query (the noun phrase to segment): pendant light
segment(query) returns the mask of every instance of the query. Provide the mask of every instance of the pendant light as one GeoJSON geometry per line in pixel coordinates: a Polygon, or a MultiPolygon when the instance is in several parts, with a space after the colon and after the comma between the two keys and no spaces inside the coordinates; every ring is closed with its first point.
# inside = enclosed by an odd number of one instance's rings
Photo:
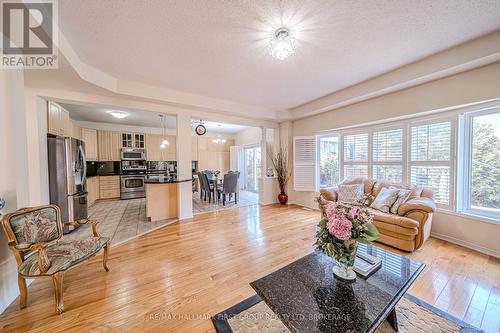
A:
{"type": "MultiPolygon", "coordinates": [[[[165,120],[165,116],[161,114],[160,116],[161,126],[162,133],[162,137],[165,138],[165,134],[166,130],[165,127],[166,125],[165,120]]],[[[164,139],[163,139],[160,145],[161,150],[162,149],[166,149],[169,144],[168,140],[164,139]]]]}

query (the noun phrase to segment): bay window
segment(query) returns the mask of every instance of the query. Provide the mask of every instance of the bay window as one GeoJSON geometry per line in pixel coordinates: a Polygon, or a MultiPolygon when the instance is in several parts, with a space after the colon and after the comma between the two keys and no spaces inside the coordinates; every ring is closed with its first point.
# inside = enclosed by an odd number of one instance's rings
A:
{"type": "Polygon", "coordinates": [[[434,191],[435,202],[443,206],[449,206],[452,204],[451,199],[451,188],[452,178],[451,169],[452,161],[451,157],[452,145],[452,121],[446,121],[444,122],[434,122],[411,126],[410,145],[410,168],[409,177],[411,184],[418,185],[430,188],[434,191]]]}
{"type": "Polygon", "coordinates": [[[368,137],[368,133],[359,133],[357,134],[345,135],[343,142],[343,178],[352,177],[368,177],[368,137]]]}

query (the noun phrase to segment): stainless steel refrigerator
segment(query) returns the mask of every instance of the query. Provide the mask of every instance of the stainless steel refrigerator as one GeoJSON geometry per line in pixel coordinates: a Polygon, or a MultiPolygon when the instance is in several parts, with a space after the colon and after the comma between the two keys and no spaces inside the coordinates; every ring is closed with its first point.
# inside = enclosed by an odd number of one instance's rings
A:
{"type": "MultiPolygon", "coordinates": [[[[62,216],[62,222],[74,221],[88,218],[87,202],[86,169],[85,147],[83,141],[72,138],[67,138],[56,136],[48,136],[48,143],[49,180],[50,196],[50,203],[58,205],[61,210],[62,216]]],[[[65,227],[63,232],[67,233],[72,231],[74,227],[65,227]]]]}

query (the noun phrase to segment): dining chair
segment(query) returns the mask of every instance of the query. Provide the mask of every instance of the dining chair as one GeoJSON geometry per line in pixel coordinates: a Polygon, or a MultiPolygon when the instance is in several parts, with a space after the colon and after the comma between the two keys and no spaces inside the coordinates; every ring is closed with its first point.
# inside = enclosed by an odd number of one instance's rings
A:
{"type": "Polygon", "coordinates": [[[19,304],[21,309],[27,307],[27,292],[26,279],[50,278],[53,282],[56,305],[56,313],[61,314],[64,310],[63,289],[63,281],[65,272],[79,265],[95,255],[104,248],[103,261],[103,268],[108,272],[107,262],[109,247],[109,238],[100,236],[97,231],[97,220],[84,220],[63,223],[66,225],[76,226],[90,223],[92,227],[93,236],[70,240],[66,240],[63,236],[63,224],[61,220],[61,213],[59,207],[55,205],[45,205],[43,206],[20,209],[3,217],[2,224],[9,246],[15,257],[18,267],[18,284],[20,292],[19,304]]]}
{"type": "Polygon", "coordinates": [[[200,199],[204,198],[203,197],[204,186],[203,185],[203,179],[202,174],[201,172],[197,172],[198,179],[199,185],[200,199]]]}
{"type": "Polygon", "coordinates": [[[237,204],[238,196],[238,173],[234,172],[232,172],[224,175],[224,179],[223,184],[217,187],[217,194],[219,198],[222,194],[223,206],[225,206],[226,200],[226,195],[230,196],[229,200],[231,199],[231,195],[234,194],[235,196],[235,204],[237,204]]]}
{"type": "Polygon", "coordinates": [[[212,182],[211,184],[208,177],[209,173],[211,176],[211,173],[203,172],[202,174],[204,190],[204,199],[206,202],[207,196],[207,192],[208,194],[208,200],[211,204],[212,196],[214,196],[214,202],[215,200],[215,188],[212,182]]]}

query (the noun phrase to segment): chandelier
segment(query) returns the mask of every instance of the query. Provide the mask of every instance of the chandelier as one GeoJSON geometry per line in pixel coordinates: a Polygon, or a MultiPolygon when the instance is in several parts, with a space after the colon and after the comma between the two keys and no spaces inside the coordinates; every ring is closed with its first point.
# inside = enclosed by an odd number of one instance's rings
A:
{"type": "Polygon", "coordinates": [[[283,60],[291,55],[295,53],[296,47],[296,43],[295,39],[290,34],[289,30],[283,27],[278,29],[277,29],[273,37],[269,43],[269,52],[271,56],[279,60],[283,60]]]}
{"type": "Polygon", "coordinates": [[[220,138],[220,136],[216,137],[218,138],[212,139],[212,141],[213,143],[218,144],[223,144],[227,141],[224,139],[220,138]]]}

